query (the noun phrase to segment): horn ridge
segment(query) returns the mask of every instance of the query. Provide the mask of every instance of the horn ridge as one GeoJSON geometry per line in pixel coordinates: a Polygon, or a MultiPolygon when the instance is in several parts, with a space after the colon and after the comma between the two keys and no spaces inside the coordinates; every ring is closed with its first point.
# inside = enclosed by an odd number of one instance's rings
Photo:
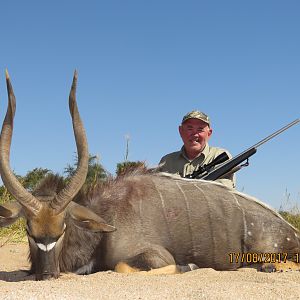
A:
{"type": "Polygon", "coordinates": [[[78,162],[76,171],[65,188],[55,197],[51,203],[51,207],[56,210],[57,214],[63,211],[65,207],[69,204],[80,189],[84,183],[87,175],[88,169],[88,162],[89,158],[88,145],[85,131],[78,109],[76,99],[77,76],[77,72],[75,69],[73,80],[69,97],[69,106],[70,114],[72,119],[73,129],[74,134],[77,148],[78,158],[78,162]]]}
{"type": "Polygon", "coordinates": [[[6,68],[6,80],[8,96],[8,102],[7,111],[3,122],[0,139],[0,163],[1,175],[3,182],[8,190],[19,203],[26,208],[30,212],[36,215],[41,208],[41,203],[30,193],[23,187],[11,170],[9,162],[10,158],[10,151],[13,129],[13,122],[16,109],[16,101],[9,75],[6,68]]]}

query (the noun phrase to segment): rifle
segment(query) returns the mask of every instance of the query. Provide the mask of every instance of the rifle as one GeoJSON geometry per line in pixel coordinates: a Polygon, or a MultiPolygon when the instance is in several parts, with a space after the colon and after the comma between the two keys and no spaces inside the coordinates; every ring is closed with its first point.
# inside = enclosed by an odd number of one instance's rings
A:
{"type": "Polygon", "coordinates": [[[260,141],[254,145],[243,152],[234,157],[229,159],[228,155],[224,152],[217,157],[210,163],[199,168],[199,170],[193,172],[188,178],[195,178],[207,180],[215,180],[238,171],[243,167],[249,165],[249,157],[253,155],[257,152],[257,148],[271,139],[280,134],[284,131],[291,127],[300,122],[300,119],[297,119],[283,127],[260,141]],[[224,163],[219,166],[212,170],[212,168],[220,163],[224,163]],[[244,164],[240,165],[245,159],[246,161],[244,164]]]}
{"type": "MultiPolygon", "coordinates": [[[[225,152],[224,152],[219,155],[213,160],[209,163],[202,166],[201,166],[191,174],[186,175],[185,178],[193,179],[198,178],[198,180],[200,175],[205,176],[203,175],[204,173],[206,174],[215,166],[224,162],[228,160],[229,158],[228,154],[225,152]]],[[[202,178],[201,176],[200,178],[202,178]]]]}

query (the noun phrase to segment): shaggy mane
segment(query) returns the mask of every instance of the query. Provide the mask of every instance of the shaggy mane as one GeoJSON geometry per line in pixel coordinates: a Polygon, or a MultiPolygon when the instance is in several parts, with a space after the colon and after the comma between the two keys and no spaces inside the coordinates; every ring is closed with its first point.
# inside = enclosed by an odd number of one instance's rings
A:
{"type": "Polygon", "coordinates": [[[57,174],[47,174],[45,178],[40,181],[38,185],[33,192],[32,195],[39,198],[41,200],[47,201],[49,199],[53,199],[65,186],[66,185],[64,180],[63,177],[62,177],[57,174]]]}

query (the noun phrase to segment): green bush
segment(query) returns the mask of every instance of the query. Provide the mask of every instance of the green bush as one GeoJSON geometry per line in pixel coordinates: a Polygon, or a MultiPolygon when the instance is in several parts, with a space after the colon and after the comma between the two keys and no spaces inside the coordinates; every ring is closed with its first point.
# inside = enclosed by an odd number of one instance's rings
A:
{"type": "Polygon", "coordinates": [[[280,215],[287,221],[296,228],[300,231],[300,214],[298,213],[296,214],[291,212],[285,211],[279,211],[280,215]]]}
{"type": "Polygon", "coordinates": [[[116,172],[117,176],[121,176],[134,171],[138,169],[142,171],[142,170],[146,171],[147,169],[145,162],[139,161],[125,161],[117,164],[116,172]]]}

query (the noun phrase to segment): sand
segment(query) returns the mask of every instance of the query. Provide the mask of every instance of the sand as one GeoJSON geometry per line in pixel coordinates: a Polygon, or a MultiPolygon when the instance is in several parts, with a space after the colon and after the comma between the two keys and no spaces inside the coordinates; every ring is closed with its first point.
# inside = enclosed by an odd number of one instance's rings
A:
{"type": "Polygon", "coordinates": [[[24,270],[29,270],[29,264],[27,260],[28,248],[27,243],[11,243],[0,246],[0,287],[1,299],[119,299],[238,299],[300,299],[300,272],[294,271],[279,273],[262,273],[252,269],[242,269],[238,271],[216,271],[212,269],[201,269],[178,275],[154,275],[150,276],[138,274],[120,274],[110,271],[97,273],[85,276],[72,274],[62,274],[59,279],[46,281],[35,281],[33,276],[29,276],[24,270]]]}

